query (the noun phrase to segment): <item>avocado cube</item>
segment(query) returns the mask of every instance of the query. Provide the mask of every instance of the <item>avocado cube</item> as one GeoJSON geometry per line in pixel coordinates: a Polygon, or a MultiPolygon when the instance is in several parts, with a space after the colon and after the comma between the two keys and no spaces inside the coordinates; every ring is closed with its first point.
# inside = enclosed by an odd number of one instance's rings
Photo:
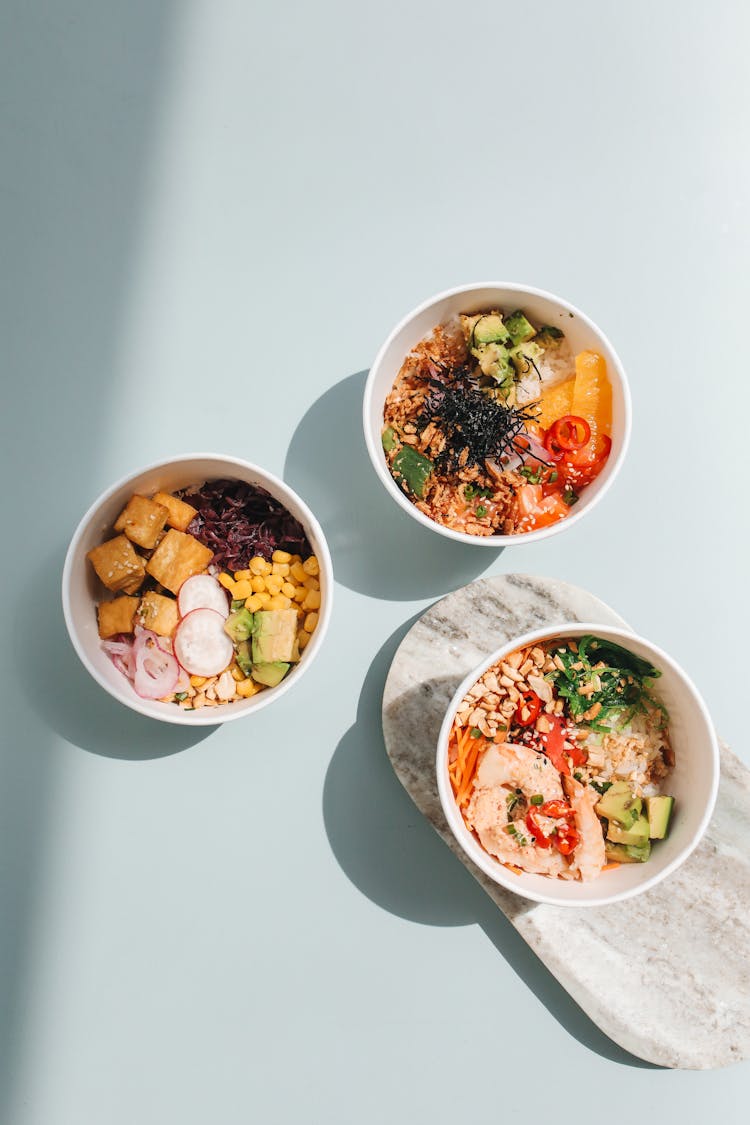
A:
{"type": "Polygon", "coordinates": [[[521,310],[518,310],[505,320],[505,326],[510,336],[513,345],[515,346],[528,340],[536,335],[536,331],[521,310]]]}
{"type": "Polygon", "coordinates": [[[166,507],[140,495],[133,495],[114,524],[114,530],[125,534],[131,541],[149,551],[155,547],[169,515],[166,507]]]}
{"type": "Polygon", "coordinates": [[[475,347],[495,343],[506,343],[510,338],[510,334],[499,313],[495,312],[482,315],[474,322],[472,333],[472,342],[475,347]]]}
{"type": "Polygon", "coordinates": [[[643,815],[639,815],[633,824],[628,828],[621,827],[614,819],[609,821],[607,833],[607,837],[610,841],[627,845],[644,846],[649,840],[649,823],[647,817],[643,815]]]}
{"type": "Polygon", "coordinates": [[[649,827],[649,835],[651,839],[664,839],[668,834],[674,803],[674,798],[670,796],[661,795],[647,798],[646,802],[649,827]]]}
{"type": "Polygon", "coordinates": [[[259,611],[254,614],[255,624],[252,639],[252,656],[253,664],[271,664],[279,662],[294,662],[300,659],[297,638],[298,613],[296,609],[259,611]]]}
{"type": "Polygon", "coordinates": [[[620,844],[605,840],[605,857],[607,862],[626,863],[645,862],[650,856],[651,847],[649,840],[645,844],[641,846],[620,844]]]}
{"type": "Polygon", "coordinates": [[[630,828],[642,811],[642,800],[636,796],[626,781],[615,781],[597,803],[595,809],[598,816],[617,821],[622,828],[630,828]]]}
{"type": "Polygon", "coordinates": [[[246,642],[253,633],[255,628],[255,615],[243,605],[242,607],[230,614],[224,624],[224,630],[231,639],[236,645],[242,642],[246,642]]]}
{"type": "Polygon", "coordinates": [[[252,677],[254,681],[265,686],[272,687],[277,686],[288,672],[291,665],[287,662],[275,661],[277,662],[254,663],[252,667],[252,677]]]}

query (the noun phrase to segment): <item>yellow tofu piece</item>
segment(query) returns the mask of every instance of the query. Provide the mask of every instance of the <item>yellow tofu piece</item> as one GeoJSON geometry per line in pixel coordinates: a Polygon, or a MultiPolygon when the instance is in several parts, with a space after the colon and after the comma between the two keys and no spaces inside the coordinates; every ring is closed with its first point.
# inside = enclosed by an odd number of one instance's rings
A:
{"type": "Polygon", "coordinates": [[[112,600],[100,603],[97,607],[99,635],[102,639],[108,638],[121,633],[125,634],[133,632],[135,615],[139,602],[138,597],[122,596],[112,600]]]}
{"type": "Polygon", "coordinates": [[[192,536],[171,528],[158,546],[146,565],[146,571],[161,585],[176,595],[183,582],[188,578],[205,570],[213,557],[213,552],[192,536]]]}
{"type": "Polygon", "coordinates": [[[131,542],[125,535],[119,535],[90,550],[87,555],[102,583],[111,591],[135,594],[140,587],[145,577],[144,559],[135,551],[131,542]]]}
{"type": "Polygon", "coordinates": [[[114,530],[123,533],[133,542],[147,550],[153,549],[156,545],[168,516],[168,511],[165,506],[139,495],[133,495],[113,526],[114,530]]]}
{"type": "Polygon", "coordinates": [[[174,634],[178,621],[178,612],[176,600],[154,592],[149,592],[141,598],[137,613],[137,620],[139,624],[161,636],[170,637],[174,634]]]}
{"type": "Polygon", "coordinates": [[[161,491],[154,494],[153,501],[165,507],[168,511],[167,523],[170,527],[184,532],[197,514],[197,510],[186,502],[170,494],[161,491]]]}

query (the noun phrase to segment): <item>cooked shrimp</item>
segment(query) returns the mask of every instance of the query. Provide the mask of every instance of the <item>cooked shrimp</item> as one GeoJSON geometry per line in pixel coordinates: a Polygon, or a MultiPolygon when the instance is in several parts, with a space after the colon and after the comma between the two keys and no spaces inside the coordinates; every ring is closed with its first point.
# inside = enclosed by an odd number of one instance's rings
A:
{"type": "Polygon", "coordinates": [[[575,825],[581,839],[571,855],[570,871],[580,876],[581,880],[586,881],[596,878],[605,864],[605,846],[601,823],[594,810],[595,805],[599,798],[592,789],[581,784],[572,777],[564,776],[562,782],[567,796],[574,811],[575,825]]]}
{"type": "Polygon", "coordinates": [[[473,793],[465,814],[466,822],[477,834],[484,848],[502,862],[515,865],[528,872],[556,876],[569,874],[569,864],[559,852],[551,848],[539,848],[525,827],[522,817],[514,822],[511,817],[513,797],[518,789],[528,802],[532,796],[540,795],[547,801],[564,798],[559,773],[545,756],[525,746],[506,743],[490,746],[485,753],[476,773],[473,793]],[[508,833],[508,825],[515,829],[515,834],[508,833]]]}

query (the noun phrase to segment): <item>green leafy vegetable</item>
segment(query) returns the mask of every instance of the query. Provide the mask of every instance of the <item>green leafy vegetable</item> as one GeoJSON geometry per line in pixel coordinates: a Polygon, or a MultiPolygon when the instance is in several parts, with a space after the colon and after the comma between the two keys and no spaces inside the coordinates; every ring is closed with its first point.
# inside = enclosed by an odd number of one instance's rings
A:
{"type": "Polygon", "coordinates": [[[605,731],[612,728],[604,721],[618,713],[626,714],[624,726],[636,712],[660,712],[662,726],[668,719],[666,709],[657,701],[649,690],[648,683],[662,674],[649,662],[618,644],[587,634],[577,640],[577,651],[567,646],[560,646],[554,650],[554,656],[561,666],[546,677],[554,684],[558,696],[566,700],[569,713],[577,721],[584,721],[583,716],[596,704],[600,705],[597,715],[588,722],[594,731],[605,731]]]}
{"type": "Polygon", "coordinates": [[[394,475],[400,476],[412,493],[420,499],[423,495],[425,483],[433,470],[433,462],[410,446],[405,445],[394,458],[392,465],[394,475]]]}

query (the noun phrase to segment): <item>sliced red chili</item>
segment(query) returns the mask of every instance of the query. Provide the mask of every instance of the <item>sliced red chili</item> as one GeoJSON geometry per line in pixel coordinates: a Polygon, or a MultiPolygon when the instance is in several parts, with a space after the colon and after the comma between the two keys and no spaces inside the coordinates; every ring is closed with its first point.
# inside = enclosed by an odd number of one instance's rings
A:
{"type": "Polygon", "coordinates": [[[543,815],[556,819],[568,818],[573,816],[574,812],[569,803],[561,799],[553,799],[540,806],[539,812],[543,815]]]}
{"type": "Polygon", "coordinates": [[[571,740],[572,744],[571,748],[566,753],[574,767],[583,765],[587,762],[588,756],[587,752],[584,747],[578,745],[575,741],[571,740]]]}
{"type": "Polygon", "coordinates": [[[522,694],[514,718],[516,725],[523,727],[531,726],[536,720],[539,715],[541,708],[541,699],[534,691],[528,690],[522,694]],[[524,719],[524,712],[526,716],[524,719]]]}
{"type": "Polygon", "coordinates": [[[554,837],[555,844],[560,854],[567,856],[577,847],[580,841],[579,833],[569,825],[558,829],[554,837]]]}
{"type": "Polygon", "coordinates": [[[583,417],[572,415],[565,415],[555,421],[549,429],[547,437],[563,450],[567,452],[580,450],[587,445],[591,437],[591,428],[588,422],[583,417]]]}
{"type": "Polygon", "coordinates": [[[557,770],[561,773],[570,776],[570,769],[564,747],[564,721],[558,716],[549,715],[547,719],[551,729],[541,735],[542,749],[557,770]]]}
{"type": "Polygon", "coordinates": [[[551,844],[551,839],[544,834],[541,828],[536,821],[536,809],[528,809],[525,820],[526,825],[528,830],[534,837],[538,846],[544,848],[549,848],[551,844]]]}

